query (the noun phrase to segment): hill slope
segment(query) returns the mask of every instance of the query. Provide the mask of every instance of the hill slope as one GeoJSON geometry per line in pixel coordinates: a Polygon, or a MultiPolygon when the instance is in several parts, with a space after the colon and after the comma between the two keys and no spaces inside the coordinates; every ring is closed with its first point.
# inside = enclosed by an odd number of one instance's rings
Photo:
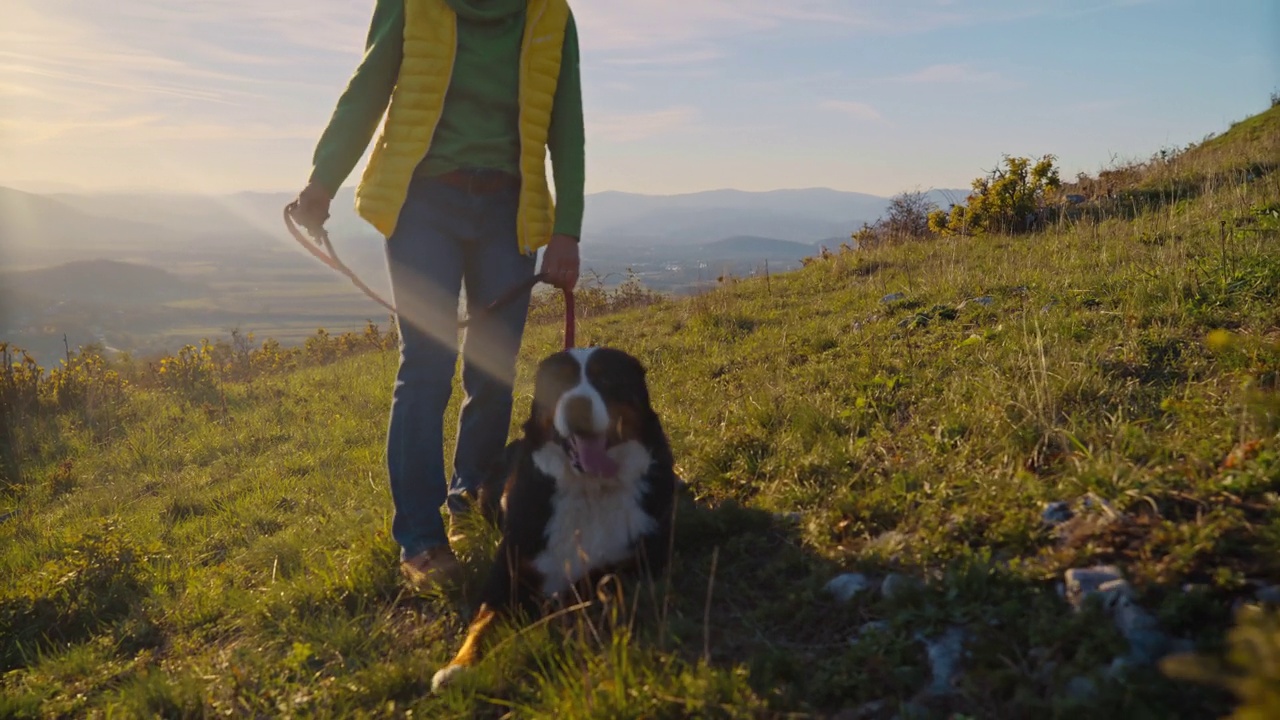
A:
{"type": "MultiPolygon", "coordinates": [[[[581,322],[581,342],[622,346],[642,359],[689,491],[681,504],[672,572],[653,586],[629,584],[612,611],[574,612],[504,637],[470,681],[438,698],[428,696],[430,676],[455,649],[494,535],[475,525],[459,548],[469,574],[461,586],[418,598],[397,583],[381,445],[396,355],[379,350],[334,360],[329,338],[307,350],[318,364],[233,382],[188,357],[190,375],[158,377],[134,368],[135,386],[118,393],[103,379],[84,404],[9,407],[0,520],[0,716],[120,714],[477,717],[1217,717],[1231,708],[1229,695],[1169,678],[1150,662],[1172,650],[1221,651],[1234,603],[1275,596],[1280,575],[1280,172],[1201,186],[1195,197],[1126,217],[1066,221],[1028,237],[956,238],[834,256],[770,281],[732,281],[703,296],[581,322]],[[1073,611],[1057,590],[1068,569],[1114,564],[1129,584],[1109,585],[1109,600],[1073,611]],[[843,601],[824,589],[837,573],[854,573],[843,601]]],[[[530,368],[559,345],[558,326],[533,326],[522,353],[515,419],[529,410],[530,368]]],[[[244,359],[275,368],[267,350],[244,359]]]]}
{"type": "Polygon", "coordinates": [[[73,262],[26,271],[0,273],[0,284],[8,292],[55,302],[68,301],[115,304],[126,306],[148,304],[198,296],[207,290],[201,283],[174,275],[160,268],[140,264],[100,259],[73,262]]]}
{"type": "Polygon", "coordinates": [[[47,262],[49,258],[59,260],[71,255],[88,253],[96,248],[111,247],[125,253],[164,239],[165,231],[158,226],[132,220],[99,216],[81,210],[72,205],[57,199],[0,187],[0,249],[7,267],[47,262]]]}
{"type": "Polygon", "coordinates": [[[708,243],[699,247],[702,251],[712,256],[755,258],[774,258],[797,259],[815,254],[818,249],[817,245],[757,236],[735,236],[708,243]]]}

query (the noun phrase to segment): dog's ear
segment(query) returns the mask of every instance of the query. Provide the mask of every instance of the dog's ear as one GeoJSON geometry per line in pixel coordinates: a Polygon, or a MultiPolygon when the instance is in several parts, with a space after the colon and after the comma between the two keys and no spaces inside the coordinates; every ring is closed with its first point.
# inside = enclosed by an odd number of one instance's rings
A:
{"type": "Polygon", "coordinates": [[[633,356],[628,356],[634,367],[634,372],[637,374],[641,381],[647,381],[647,368],[639,359],[633,356]]]}
{"type": "Polygon", "coordinates": [[[647,409],[651,409],[651,402],[647,384],[647,370],[643,363],[637,358],[628,354],[626,357],[630,367],[631,383],[633,386],[632,391],[639,406],[647,409]]]}
{"type": "Polygon", "coordinates": [[[535,405],[531,410],[528,418],[522,426],[523,441],[528,447],[535,448],[540,446],[550,440],[552,436],[548,421],[548,415],[540,412],[535,405]]]}

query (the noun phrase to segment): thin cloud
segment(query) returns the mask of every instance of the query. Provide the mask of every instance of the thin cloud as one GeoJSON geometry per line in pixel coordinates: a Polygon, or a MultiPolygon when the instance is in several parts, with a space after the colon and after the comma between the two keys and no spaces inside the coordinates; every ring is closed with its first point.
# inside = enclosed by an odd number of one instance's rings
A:
{"type": "Polygon", "coordinates": [[[7,82],[0,82],[0,97],[6,96],[15,98],[18,97],[30,97],[46,99],[53,99],[50,95],[35,88],[20,83],[5,81],[7,82]]]}
{"type": "Polygon", "coordinates": [[[80,138],[89,139],[98,138],[116,131],[133,131],[158,121],[155,116],[133,116],[108,119],[33,123],[8,118],[0,120],[0,134],[19,143],[37,144],[59,140],[69,135],[75,135],[80,138]]]}
{"type": "Polygon", "coordinates": [[[1068,7],[1051,0],[989,0],[978,7],[949,0],[908,0],[887,4],[870,0],[693,0],[593,0],[574,7],[584,53],[636,62],[676,49],[697,53],[723,52],[718,43],[727,39],[796,29],[819,30],[824,33],[851,36],[868,33],[902,35],[922,34],[947,29],[999,24],[1042,17],[1067,17],[1156,2],[1152,0],[1100,0],[1078,7],[1068,7]]]}
{"type": "Polygon", "coordinates": [[[149,136],[162,140],[189,141],[231,141],[244,142],[286,140],[314,140],[320,136],[325,127],[316,125],[277,125],[266,123],[245,123],[241,124],[217,123],[182,123],[160,125],[149,130],[149,136]]]}
{"type": "Polygon", "coordinates": [[[944,63],[931,65],[905,74],[881,78],[871,82],[895,85],[955,85],[981,86],[993,89],[1009,89],[1022,86],[1021,82],[1008,78],[997,72],[979,69],[968,63],[944,63]]]}
{"type": "Polygon", "coordinates": [[[108,7],[97,3],[72,3],[65,0],[14,0],[6,10],[6,25],[0,32],[0,55],[19,67],[0,68],[0,82],[19,71],[65,81],[51,86],[61,90],[84,84],[135,90],[120,99],[128,103],[156,94],[181,94],[189,99],[223,100],[232,96],[254,97],[246,88],[291,84],[300,65],[317,66],[317,49],[324,48],[326,58],[346,58],[351,68],[358,59],[368,21],[367,10],[356,10],[351,3],[281,0],[268,4],[226,0],[215,3],[174,3],[161,0],[123,0],[108,7]]]}
{"type": "MultiPolygon", "coordinates": [[[[127,27],[94,27],[56,1],[38,5],[28,0],[17,0],[12,22],[0,34],[0,83],[10,82],[52,94],[73,95],[85,92],[86,88],[111,88],[115,93],[103,94],[102,101],[109,102],[108,111],[122,116],[136,111],[148,101],[165,97],[220,103],[233,96],[248,96],[244,89],[261,83],[251,74],[222,72],[193,54],[176,50],[166,53],[147,47],[141,40],[131,45],[132,34],[127,27]]],[[[169,35],[162,42],[174,42],[169,35]]]]}
{"type": "Polygon", "coordinates": [[[1133,104],[1132,100],[1122,99],[1112,99],[1108,100],[1092,100],[1076,102],[1067,106],[1065,110],[1070,113],[1081,114],[1107,113],[1117,111],[1133,104]]]}
{"type": "Polygon", "coordinates": [[[685,68],[691,65],[706,63],[721,59],[728,55],[725,51],[711,47],[703,47],[652,55],[621,57],[611,57],[603,60],[603,64],[620,67],[641,68],[664,66],[677,66],[685,68]]]}
{"type": "MultiPolygon", "coordinates": [[[[862,33],[893,34],[919,34],[943,29],[1005,22],[1059,12],[1056,4],[1044,1],[1000,0],[985,3],[982,8],[966,8],[945,0],[908,0],[891,4],[862,0],[701,0],[594,0],[574,7],[584,53],[637,57],[666,48],[706,47],[724,39],[802,28],[819,29],[824,33],[850,36],[862,33]]],[[[1129,2],[1144,2],[1150,0],[1114,0],[1100,7],[1129,2]]]]}
{"type": "Polygon", "coordinates": [[[311,140],[319,136],[324,128],[313,125],[279,125],[263,123],[176,122],[158,115],[135,115],[117,118],[35,122],[11,119],[0,119],[0,129],[8,138],[27,143],[62,142],[73,135],[76,141],[109,142],[122,146],[167,141],[201,142],[214,141],[248,142],[274,140],[311,140]]]}
{"type": "Polygon", "coordinates": [[[605,142],[620,143],[629,143],[643,140],[668,133],[691,124],[699,115],[697,108],[683,106],[629,115],[592,115],[587,119],[589,136],[605,142]]]}
{"type": "Polygon", "coordinates": [[[882,114],[874,107],[866,103],[842,100],[828,100],[821,103],[822,108],[838,112],[854,119],[878,123],[884,120],[882,114]]]}
{"type": "MultiPolygon", "coordinates": [[[[216,3],[173,3],[166,0],[123,0],[111,5],[54,0],[9,0],[0,32],[0,94],[6,108],[0,128],[0,151],[12,157],[10,173],[23,174],[58,164],[43,160],[51,147],[109,149],[176,140],[228,148],[258,141],[314,142],[328,113],[299,98],[321,94],[318,68],[334,67],[333,77],[348,75],[360,56],[370,8],[335,0],[277,0],[268,6],[247,0],[222,0],[216,3]]],[[[340,80],[323,85],[329,103],[337,97],[340,80]]]]}
{"type": "MultiPolygon", "coordinates": [[[[228,103],[227,91],[211,90],[197,86],[173,85],[106,76],[101,77],[38,67],[19,65],[6,65],[1,67],[10,77],[26,75],[49,81],[56,81],[65,86],[76,86],[82,91],[85,86],[107,88],[117,91],[115,95],[119,100],[131,96],[170,97],[216,103],[228,103]]],[[[28,94],[45,95],[49,94],[38,87],[28,87],[28,94]]]]}
{"type": "Polygon", "coordinates": [[[915,84],[930,84],[934,83],[953,84],[989,84],[1002,82],[1003,78],[998,73],[975,70],[970,64],[934,64],[905,75],[888,79],[892,82],[915,84]]]}
{"type": "Polygon", "coordinates": [[[643,4],[627,0],[599,0],[575,6],[575,14],[585,52],[614,53],[634,53],[666,47],[679,47],[711,40],[773,30],[786,23],[855,25],[861,23],[861,14],[844,3],[831,0],[795,0],[789,3],[780,3],[775,0],[647,0],[643,4]]]}

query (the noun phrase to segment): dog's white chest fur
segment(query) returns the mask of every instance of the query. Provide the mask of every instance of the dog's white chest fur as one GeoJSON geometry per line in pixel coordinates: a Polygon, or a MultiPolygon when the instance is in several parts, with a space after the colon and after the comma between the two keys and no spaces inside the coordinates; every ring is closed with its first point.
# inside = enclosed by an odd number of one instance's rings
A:
{"type": "Polygon", "coordinates": [[[534,565],[544,578],[543,591],[546,595],[558,594],[593,570],[616,563],[630,556],[637,541],[657,528],[657,521],[643,510],[642,501],[647,485],[645,477],[652,462],[649,452],[639,443],[627,442],[610,449],[609,453],[620,466],[618,477],[606,479],[583,476],[575,472],[567,455],[555,445],[544,446],[534,453],[533,460],[540,470],[556,480],[556,491],[552,499],[552,515],[546,530],[546,547],[534,560],[534,565]]]}

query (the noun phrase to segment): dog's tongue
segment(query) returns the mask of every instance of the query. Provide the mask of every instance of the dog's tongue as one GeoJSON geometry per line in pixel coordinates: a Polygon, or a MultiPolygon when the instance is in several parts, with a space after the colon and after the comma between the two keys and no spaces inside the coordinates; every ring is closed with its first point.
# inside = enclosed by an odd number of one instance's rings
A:
{"type": "Polygon", "coordinates": [[[573,441],[582,469],[591,475],[599,477],[612,477],[616,475],[619,469],[618,463],[607,454],[606,440],[604,436],[592,437],[574,436],[573,441]]]}

